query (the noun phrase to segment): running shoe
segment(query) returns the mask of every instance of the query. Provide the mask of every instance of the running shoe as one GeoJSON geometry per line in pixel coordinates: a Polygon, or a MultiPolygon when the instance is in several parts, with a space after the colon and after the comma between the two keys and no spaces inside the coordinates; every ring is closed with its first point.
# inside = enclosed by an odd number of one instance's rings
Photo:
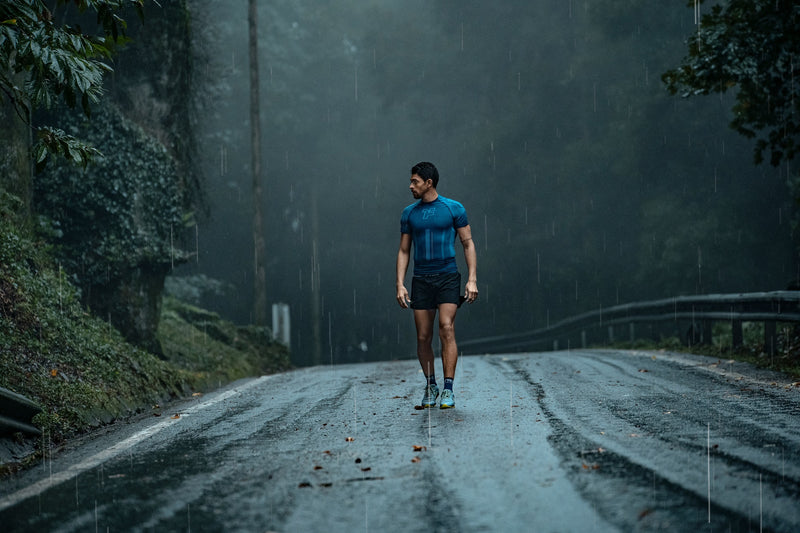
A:
{"type": "Polygon", "coordinates": [[[439,395],[439,390],[438,385],[427,385],[425,391],[421,404],[422,408],[429,408],[435,406],[437,399],[439,395]]]}
{"type": "Polygon", "coordinates": [[[454,408],[455,406],[454,395],[452,390],[448,389],[444,389],[441,396],[440,409],[454,408]]]}

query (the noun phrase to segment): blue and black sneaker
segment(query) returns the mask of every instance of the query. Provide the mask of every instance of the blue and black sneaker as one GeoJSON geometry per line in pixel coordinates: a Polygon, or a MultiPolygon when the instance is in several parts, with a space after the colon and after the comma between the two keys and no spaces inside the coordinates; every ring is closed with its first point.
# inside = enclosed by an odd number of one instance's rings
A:
{"type": "Polygon", "coordinates": [[[439,389],[437,385],[434,384],[426,386],[424,395],[421,404],[422,408],[429,408],[435,406],[437,399],[439,395],[439,389]]]}
{"type": "Polygon", "coordinates": [[[441,397],[440,408],[443,409],[454,408],[455,404],[453,391],[450,389],[443,389],[441,397]]]}

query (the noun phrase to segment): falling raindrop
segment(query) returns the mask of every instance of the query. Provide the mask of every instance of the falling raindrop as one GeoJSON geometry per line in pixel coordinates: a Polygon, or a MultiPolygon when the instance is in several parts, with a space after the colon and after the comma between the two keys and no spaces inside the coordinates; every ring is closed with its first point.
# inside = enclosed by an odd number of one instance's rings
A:
{"type": "Polygon", "coordinates": [[[710,450],[711,449],[710,442],[710,422],[707,425],[707,491],[708,523],[711,524],[711,483],[710,450]]]}
{"type": "Polygon", "coordinates": [[[513,384],[509,382],[509,404],[510,426],[510,439],[511,449],[514,449],[514,444],[513,440],[514,436],[513,413],[513,384]]]}
{"type": "Polygon", "coordinates": [[[484,220],[485,240],[485,250],[488,250],[488,219],[486,213],[484,216],[484,220]]]}
{"type": "Polygon", "coordinates": [[[358,99],[358,64],[354,64],[354,94],[355,100],[357,103],[358,99]]]}
{"type": "Polygon", "coordinates": [[[328,338],[330,354],[330,363],[333,367],[333,355],[332,332],[332,323],[331,314],[332,313],[328,312],[328,338]]]}

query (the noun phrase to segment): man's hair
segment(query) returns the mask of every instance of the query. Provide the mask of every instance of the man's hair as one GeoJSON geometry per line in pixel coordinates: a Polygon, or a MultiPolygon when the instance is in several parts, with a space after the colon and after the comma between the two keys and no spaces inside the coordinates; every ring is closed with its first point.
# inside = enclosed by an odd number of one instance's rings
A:
{"type": "Polygon", "coordinates": [[[411,168],[411,175],[416,174],[426,182],[429,178],[433,183],[433,187],[436,188],[439,180],[439,174],[437,169],[433,163],[427,162],[419,162],[411,168]]]}

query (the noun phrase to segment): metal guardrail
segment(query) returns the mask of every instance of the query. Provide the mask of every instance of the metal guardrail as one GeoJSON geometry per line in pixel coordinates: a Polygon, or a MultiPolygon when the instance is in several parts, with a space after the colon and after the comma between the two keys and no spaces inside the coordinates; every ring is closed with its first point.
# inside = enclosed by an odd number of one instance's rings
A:
{"type": "Polygon", "coordinates": [[[681,296],[667,299],[619,305],[605,309],[600,309],[565,319],[550,326],[527,332],[459,341],[459,351],[465,354],[560,350],[626,340],[648,339],[659,340],[664,337],[677,337],[687,345],[710,344],[713,322],[728,321],[732,326],[732,346],[741,346],[743,342],[742,322],[760,322],[764,324],[764,346],[771,354],[775,350],[776,324],[780,322],[800,322],[800,291],[776,291],[767,292],[694,296],[681,296]]]}
{"type": "Polygon", "coordinates": [[[32,418],[41,411],[41,408],[34,402],[23,396],[4,388],[0,387],[0,436],[10,435],[19,432],[37,435],[41,433],[39,429],[32,425],[32,418]]]}

